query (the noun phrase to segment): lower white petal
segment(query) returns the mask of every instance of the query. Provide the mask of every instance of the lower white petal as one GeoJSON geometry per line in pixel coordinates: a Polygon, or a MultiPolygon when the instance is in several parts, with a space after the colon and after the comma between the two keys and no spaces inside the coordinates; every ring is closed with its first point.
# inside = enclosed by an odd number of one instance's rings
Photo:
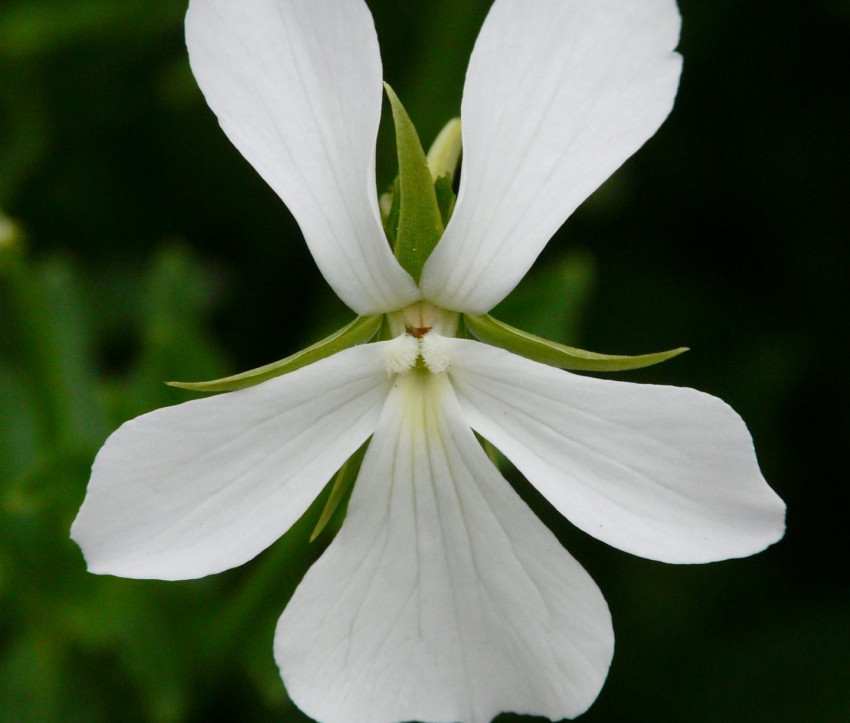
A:
{"type": "Polygon", "coordinates": [[[692,389],[601,380],[575,375],[469,340],[451,340],[453,361],[450,374],[466,418],[473,428],[498,447],[561,513],[582,530],[620,549],[648,558],[675,563],[696,563],[750,555],[777,541],[784,533],[785,505],[761,476],[750,435],[740,417],[723,401],[692,389]]]}
{"type": "Polygon", "coordinates": [[[555,719],[577,716],[592,703],[604,682],[613,652],[613,635],[608,609],[597,585],[517,496],[492,465],[464,420],[446,376],[415,372],[402,377],[388,399],[359,476],[341,532],[302,582],[278,623],[274,651],[290,696],[306,713],[322,723],[393,723],[414,720],[436,723],[485,723],[503,711],[545,715],[555,719]]]}
{"type": "Polygon", "coordinates": [[[136,578],[189,579],[228,569],[250,560],[282,535],[303,513],[335,471],[373,432],[392,381],[385,370],[386,342],[355,347],[307,367],[250,388],[161,409],[125,423],[107,441],[96,458],[85,500],[72,528],[72,536],[82,548],[90,571],[136,578]]]}

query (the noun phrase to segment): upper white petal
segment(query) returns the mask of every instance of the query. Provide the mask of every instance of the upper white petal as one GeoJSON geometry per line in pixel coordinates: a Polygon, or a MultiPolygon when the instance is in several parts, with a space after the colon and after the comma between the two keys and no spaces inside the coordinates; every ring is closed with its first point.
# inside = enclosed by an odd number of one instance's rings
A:
{"type": "Polygon", "coordinates": [[[361,315],[399,309],[419,297],[414,281],[395,260],[380,225],[375,180],[375,148],[382,104],[382,69],[377,39],[371,16],[363,0],[191,0],[186,20],[186,35],[192,69],[208,102],[231,141],[285,202],[298,222],[320,270],[342,300],[361,315]]]}
{"type": "Polygon", "coordinates": [[[556,719],[581,714],[595,698],[605,678],[613,650],[613,635],[607,606],[595,583],[515,494],[488,459],[463,419],[446,377],[414,372],[403,377],[390,395],[361,469],[341,532],[302,582],[279,621],[274,651],[290,696],[308,715],[324,723],[396,723],[413,720],[435,723],[487,723],[502,710],[544,715],[556,719]]]}
{"type": "Polygon", "coordinates": [[[107,441],[95,460],[86,498],[72,528],[72,536],[82,548],[90,571],[139,578],[182,579],[195,578],[237,566],[254,557],[278,538],[301,516],[335,471],[372,434],[391,383],[385,369],[385,342],[351,348],[307,367],[250,388],[158,410],[123,424],[107,441]]]}
{"type": "Polygon", "coordinates": [[[741,418],[721,400],[691,389],[600,380],[567,373],[476,342],[451,339],[454,350],[450,375],[466,417],[473,428],[498,447],[561,513],[581,529],[618,548],[648,558],[675,563],[694,563],[746,556],[759,551],[783,537],[785,505],[761,477],[750,436],[741,418]]]}
{"type": "Polygon", "coordinates": [[[445,234],[424,267],[420,285],[425,298],[445,308],[475,313],[488,311],[512,290],[565,219],[614,171],[654,133],[673,107],[682,61],[674,51],[679,37],[680,17],[674,0],[496,0],[476,43],[466,78],[461,114],[463,125],[463,168],[457,205],[445,234]]]}

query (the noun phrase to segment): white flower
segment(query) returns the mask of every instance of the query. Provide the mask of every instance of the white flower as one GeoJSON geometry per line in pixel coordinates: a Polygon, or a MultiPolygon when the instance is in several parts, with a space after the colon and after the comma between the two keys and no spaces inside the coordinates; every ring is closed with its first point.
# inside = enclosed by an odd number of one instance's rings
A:
{"type": "Polygon", "coordinates": [[[372,18],[361,0],[191,0],[186,35],[194,74],[227,135],[291,209],[323,274],[340,297],[360,315],[389,313],[397,338],[353,347],[260,385],[163,409],[128,422],[110,437],[95,461],[88,493],[72,531],[92,572],[142,578],[196,578],[240,565],[264,550],[297,520],[343,462],[372,436],[341,531],[300,585],[276,628],[275,654],[290,696],[307,714],[324,723],[394,723],[405,721],[484,723],[504,710],[560,718],[578,716],[596,699],[614,651],[608,606],[594,582],[516,495],[488,459],[472,429],[498,447],[559,511],[582,530],[627,552],[666,562],[692,563],[751,555],[782,537],[785,506],[760,475],[749,434],[740,418],[721,401],[694,390],[606,381],[578,376],[454,334],[460,314],[482,314],[508,295],[567,216],[657,129],[672,107],[682,63],[676,48],[681,23],[674,0],[495,0],[472,54],[462,104],[464,164],[457,209],[417,283],[397,262],[381,228],[374,177],[374,152],[382,101],[381,64],[372,18]]]}

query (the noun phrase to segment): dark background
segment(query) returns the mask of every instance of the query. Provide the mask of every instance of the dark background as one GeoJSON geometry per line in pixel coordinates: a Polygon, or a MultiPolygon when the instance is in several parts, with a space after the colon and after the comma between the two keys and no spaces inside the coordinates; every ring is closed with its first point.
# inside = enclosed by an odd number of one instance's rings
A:
{"type": "MultiPolygon", "coordinates": [[[[180,584],[90,577],[66,532],[83,497],[91,458],[108,433],[128,417],[189,396],[161,385],[162,380],[208,378],[273,361],[318,338],[349,316],[321,279],[288,212],[219,131],[189,72],[182,36],[183,1],[174,0],[0,0],[0,210],[16,223],[0,234],[0,721],[306,721],[286,698],[272,659],[273,624],[302,574],[329,539],[307,543],[318,508],[254,563],[212,578],[180,584]]],[[[618,645],[608,682],[584,722],[850,721],[850,592],[847,537],[848,333],[847,197],[850,3],[843,0],[749,2],[681,0],[685,70],[675,111],[659,133],[567,222],[503,312],[504,317],[577,346],[614,353],[643,353],[687,344],[693,350],[681,359],[622,378],[692,386],[725,398],[748,420],[765,476],[789,505],[785,540],[757,557],[702,566],[667,566],[623,554],[574,530],[521,480],[514,480],[531,504],[599,583],[612,609],[618,645]]],[[[426,4],[371,0],[383,52],[386,79],[398,90],[426,144],[459,108],[464,66],[490,0],[435,0],[426,4]]],[[[379,182],[386,185],[394,175],[391,132],[379,147],[379,182]]]]}

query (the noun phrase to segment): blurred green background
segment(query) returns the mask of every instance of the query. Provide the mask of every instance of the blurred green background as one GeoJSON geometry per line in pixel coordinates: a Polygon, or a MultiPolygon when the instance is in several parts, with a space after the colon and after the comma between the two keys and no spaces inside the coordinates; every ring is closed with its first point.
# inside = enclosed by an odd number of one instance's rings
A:
{"type": "MultiPolygon", "coordinates": [[[[0,721],[307,721],[286,698],[272,658],[273,625],[302,574],[330,540],[306,541],[319,510],[315,506],[287,536],[249,565],[211,578],[179,584],[89,576],[67,530],[83,497],[92,457],[111,430],[132,416],[191,396],[161,384],[166,379],[204,379],[257,366],[293,352],[350,317],[321,279],[288,212],[219,131],[189,72],[182,36],[183,0],[0,0],[0,211],[14,222],[0,221],[0,721]]],[[[748,420],[765,476],[788,504],[788,533],[784,541],[757,557],[702,566],[666,566],[618,552],[576,531],[524,482],[514,479],[526,498],[600,584],[612,609],[618,645],[608,683],[584,722],[850,721],[850,578],[848,574],[848,332],[847,202],[850,4],[844,0],[754,2],[681,0],[685,71],[676,109],[661,131],[565,225],[502,312],[503,318],[577,346],[614,353],[643,353],[687,344],[693,351],[668,364],[621,378],[692,386],[725,398],[748,420]]],[[[425,4],[370,0],[382,44],[386,78],[399,92],[427,144],[459,107],[465,62],[490,0],[434,0],[425,4]]],[[[385,132],[379,151],[379,182],[388,184],[393,173],[392,136],[385,132]]]]}

